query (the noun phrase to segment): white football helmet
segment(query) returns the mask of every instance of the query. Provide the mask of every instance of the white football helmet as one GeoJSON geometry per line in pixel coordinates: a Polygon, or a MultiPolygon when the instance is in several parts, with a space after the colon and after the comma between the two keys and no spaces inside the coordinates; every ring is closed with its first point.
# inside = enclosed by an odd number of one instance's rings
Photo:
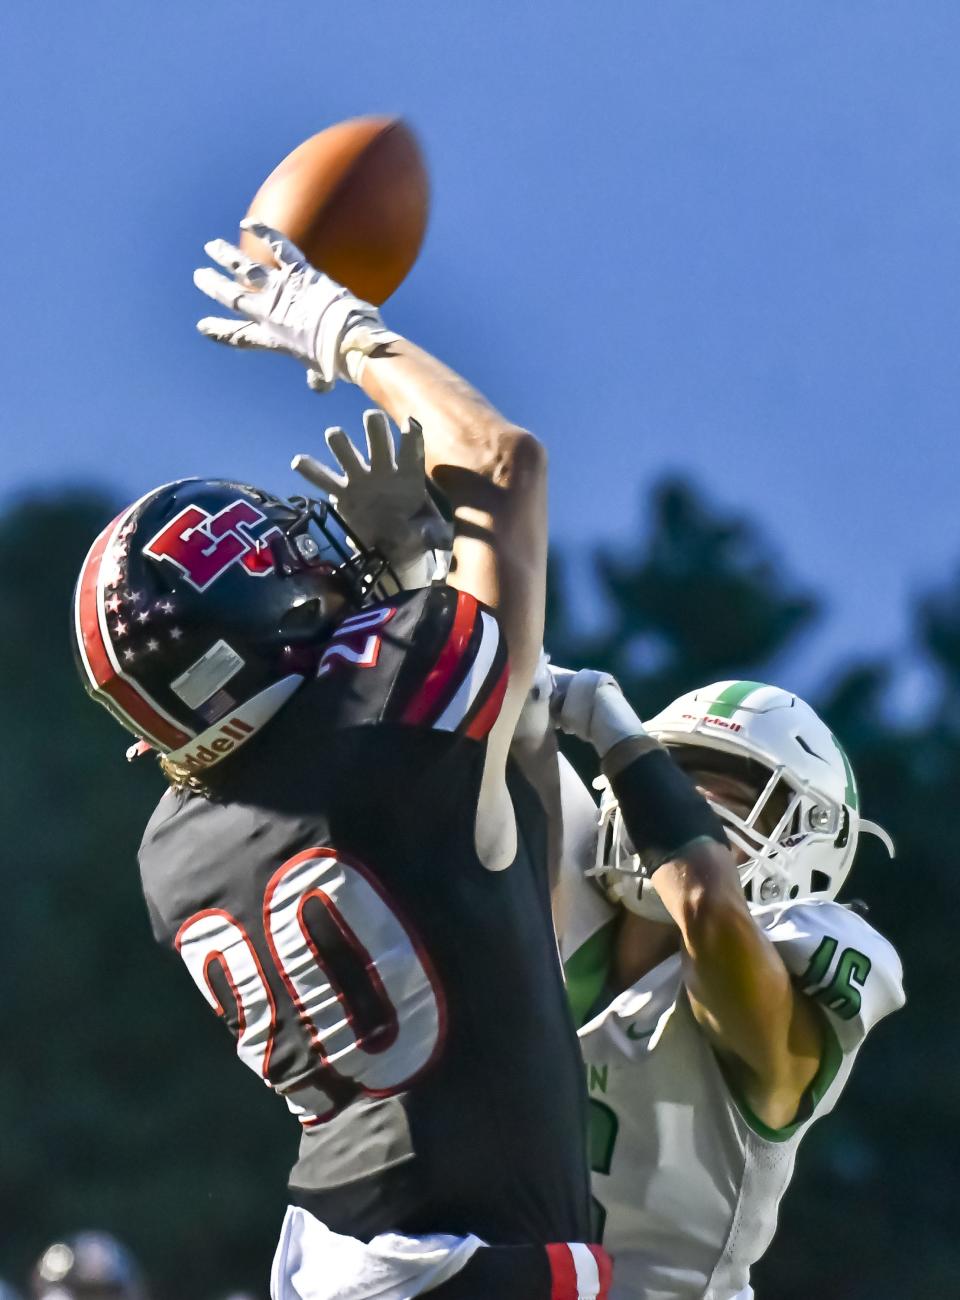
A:
{"type": "MultiPolygon", "coordinates": [[[[719,771],[745,780],[757,790],[756,801],[745,817],[711,799],[731,842],[748,856],[738,870],[748,902],[755,906],[797,898],[826,900],[835,898],[852,866],[860,831],[876,834],[893,857],[893,841],[878,825],[860,818],[858,789],[849,760],[836,737],[808,704],[786,690],[752,681],[725,681],[682,695],[644,725],[647,732],[664,744],[688,771],[719,771]]],[[[631,910],[654,919],[668,919],[651,881],[643,879],[612,791],[603,781],[596,872],[610,893],[631,910]]]]}

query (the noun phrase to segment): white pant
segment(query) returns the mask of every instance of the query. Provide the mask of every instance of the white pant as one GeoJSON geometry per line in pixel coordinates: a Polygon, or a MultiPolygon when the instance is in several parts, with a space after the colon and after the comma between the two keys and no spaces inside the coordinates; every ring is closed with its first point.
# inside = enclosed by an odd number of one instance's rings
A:
{"type": "Polygon", "coordinates": [[[431,1290],[460,1271],[483,1243],[476,1236],[461,1237],[439,1234],[422,1237],[409,1237],[397,1234],[380,1234],[368,1243],[333,1232],[306,1210],[290,1205],[285,1215],[271,1273],[271,1300],[408,1300],[431,1290]]]}

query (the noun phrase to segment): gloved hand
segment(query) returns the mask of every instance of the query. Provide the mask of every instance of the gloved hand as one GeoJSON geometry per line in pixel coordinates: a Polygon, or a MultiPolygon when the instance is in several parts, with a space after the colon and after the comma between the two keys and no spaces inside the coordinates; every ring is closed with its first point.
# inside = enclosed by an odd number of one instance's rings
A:
{"type": "Polygon", "coordinates": [[[602,759],[614,745],[627,738],[645,735],[641,721],[623,695],[618,683],[610,674],[588,669],[575,672],[550,664],[549,669],[552,680],[551,711],[559,729],[590,743],[602,759]]]}
{"type": "Polygon", "coordinates": [[[403,590],[426,585],[432,576],[432,550],[448,550],[452,545],[452,526],[443,518],[426,489],[422,428],[413,418],[401,432],[395,456],[390,424],[384,412],[374,409],[363,414],[369,460],[365,461],[342,428],[326,429],[327,446],[344,473],[338,474],[311,456],[303,454],[293,457],[292,468],[326,493],[347,524],[355,540],[365,547],[375,547],[392,567],[403,590]]]}
{"type": "Polygon", "coordinates": [[[246,319],[202,318],[196,327],[206,337],[230,346],[284,352],[308,367],[308,384],[316,391],[328,391],[339,377],[349,379],[350,355],[355,353],[354,361],[398,337],[386,330],[376,307],[361,300],[308,263],[303,252],[280,233],[258,222],[244,221],[242,228],[267,241],[279,266],[271,268],[254,261],[239,248],[220,238],[203,246],[210,259],[231,273],[231,279],[206,266],[194,271],[194,283],[203,293],[246,319]]]}

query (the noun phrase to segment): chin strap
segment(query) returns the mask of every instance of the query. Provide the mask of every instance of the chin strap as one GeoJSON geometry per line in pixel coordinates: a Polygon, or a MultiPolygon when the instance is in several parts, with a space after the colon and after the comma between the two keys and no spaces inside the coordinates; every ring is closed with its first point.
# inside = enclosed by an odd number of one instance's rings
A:
{"type": "Polygon", "coordinates": [[[896,858],[896,851],[894,842],[888,832],[876,823],[862,818],[859,823],[859,831],[871,834],[879,839],[887,851],[891,859],[896,858]]]}

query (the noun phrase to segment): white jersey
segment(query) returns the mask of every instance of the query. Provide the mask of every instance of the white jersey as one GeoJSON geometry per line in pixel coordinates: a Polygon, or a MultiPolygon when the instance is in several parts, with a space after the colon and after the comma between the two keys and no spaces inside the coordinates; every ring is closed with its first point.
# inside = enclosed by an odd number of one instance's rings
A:
{"type": "Polygon", "coordinates": [[[779,1202],[789,1184],[799,1143],[811,1123],[832,1110],[847,1080],[857,1051],[871,1027],[904,1002],[901,964],[892,946],[857,914],[834,902],[800,902],[757,909],[754,913],[803,989],[823,1007],[831,1030],[822,1066],[804,1101],[797,1122],[784,1130],[771,1131],[734,1097],[710,1045],[692,1015],[681,978],[680,954],[670,957],[595,1014],[612,938],[612,910],[578,873],[579,884],[565,873],[563,948],[572,1002],[581,1017],[595,1003],[580,1032],[590,1098],[591,1146],[597,1237],[614,1258],[612,1300],[749,1300],[749,1273],[774,1236],[779,1202]]]}
{"type": "Polygon", "coordinates": [[[288,1206],[271,1271],[271,1300],[410,1300],[436,1288],[464,1268],[482,1243],[476,1236],[460,1237],[436,1234],[422,1238],[390,1233],[381,1234],[366,1242],[333,1232],[302,1207],[288,1206]]]}

